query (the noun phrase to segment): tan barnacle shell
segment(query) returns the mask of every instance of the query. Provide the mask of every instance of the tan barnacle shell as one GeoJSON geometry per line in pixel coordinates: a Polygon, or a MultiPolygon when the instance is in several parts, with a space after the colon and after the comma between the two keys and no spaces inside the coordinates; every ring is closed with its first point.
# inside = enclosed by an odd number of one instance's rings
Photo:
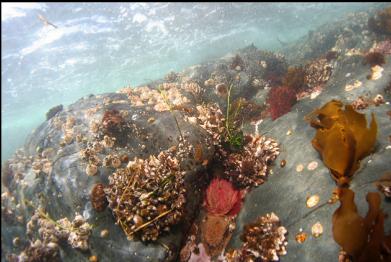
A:
{"type": "Polygon", "coordinates": [[[73,140],[73,132],[71,131],[67,131],[64,136],[64,141],[66,144],[70,144],[73,140]]]}
{"type": "Polygon", "coordinates": [[[90,131],[93,133],[97,133],[99,130],[99,123],[96,121],[94,120],[90,122],[90,131]]]}
{"type": "Polygon", "coordinates": [[[349,91],[348,92],[354,89],[358,88],[362,86],[362,82],[358,80],[356,80],[351,84],[347,84],[345,87],[345,91],[349,91]]]}
{"type": "Polygon", "coordinates": [[[110,137],[106,135],[105,135],[103,139],[103,144],[104,146],[109,148],[113,147],[115,142],[115,138],[110,137]]]}
{"type": "Polygon", "coordinates": [[[98,168],[96,165],[92,164],[88,164],[86,168],[86,174],[89,176],[95,176],[97,174],[98,168]]]}
{"type": "Polygon", "coordinates": [[[42,170],[43,165],[42,165],[41,161],[37,160],[35,160],[32,164],[32,170],[35,174],[39,174],[42,170]]]}
{"type": "Polygon", "coordinates": [[[43,165],[42,171],[47,174],[50,174],[52,170],[52,163],[50,161],[46,160],[43,165]]]}
{"type": "Polygon", "coordinates": [[[114,156],[113,157],[111,161],[112,166],[115,168],[119,168],[121,166],[121,162],[120,158],[116,155],[114,156]]]}
{"type": "Polygon", "coordinates": [[[76,121],[76,119],[72,116],[68,116],[66,120],[66,124],[65,125],[66,129],[71,129],[74,125],[76,121]]]}
{"type": "Polygon", "coordinates": [[[96,140],[93,144],[93,146],[92,146],[94,151],[97,153],[100,153],[103,149],[103,147],[101,143],[97,141],[96,140]]]}
{"type": "Polygon", "coordinates": [[[298,172],[302,172],[304,169],[304,165],[302,164],[298,164],[296,167],[296,171],[298,172]]]}
{"type": "Polygon", "coordinates": [[[314,224],[311,229],[312,235],[317,238],[318,237],[322,235],[323,231],[323,227],[321,223],[319,222],[318,222],[314,224]]]}
{"type": "Polygon", "coordinates": [[[100,236],[103,238],[106,238],[109,234],[109,230],[105,229],[104,229],[100,232],[100,236]]]}
{"type": "Polygon", "coordinates": [[[42,153],[41,154],[42,157],[45,158],[50,158],[54,156],[54,149],[50,147],[45,149],[44,149],[42,153]]]}
{"type": "Polygon", "coordinates": [[[215,85],[215,83],[214,79],[210,78],[208,79],[204,82],[204,84],[205,86],[210,87],[215,85]]]}
{"type": "Polygon", "coordinates": [[[384,69],[380,66],[378,65],[374,65],[376,66],[371,67],[371,71],[370,80],[376,80],[382,77],[382,73],[384,69]]]}
{"type": "Polygon", "coordinates": [[[307,198],[306,204],[308,208],[311,208],[315,206],[319,203],[320,199],[321,198],[317,195],[313,195],[313,196],[307,198]]]}

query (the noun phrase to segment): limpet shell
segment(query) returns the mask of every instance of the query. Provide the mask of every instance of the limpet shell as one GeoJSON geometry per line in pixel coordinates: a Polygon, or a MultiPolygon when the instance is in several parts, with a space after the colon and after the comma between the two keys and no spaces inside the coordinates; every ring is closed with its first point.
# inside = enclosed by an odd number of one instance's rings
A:
{"type": "Polygon", "coordinates": [[[302,172],[304,169],[304,165],[300,164],[296,166],[296,171],[298,172],[302,172]]]}
{"type": "Polygon", "coordinates": [[[318,222],[314,224],[311,229],[312,235],[316,238],[317,238],[322,235],[323,231],[323,227],[320,222],[318,222]]]}
{"type": "Polygon", "coordinates": [[[86,174],[89,176],[95,176],[97,173],[98,169],[96,165],[92,164],[88,164],[86,168],[86,174]]]}
{"type": "Polygon", "coordinates": [[[321,198],[317,195],[313,195],[309,197],[308,196],[306,203],[307,207],[310,208],[314,207],[315,206],[319,203],[320,199],[321,198]]]}
{"type": "Polygon", "coordinates": [[[316,169],[318,166],[318,162],[317,161],[313,161],[311,162],[307,165],[307,169],[311,171],[316,169]]]}

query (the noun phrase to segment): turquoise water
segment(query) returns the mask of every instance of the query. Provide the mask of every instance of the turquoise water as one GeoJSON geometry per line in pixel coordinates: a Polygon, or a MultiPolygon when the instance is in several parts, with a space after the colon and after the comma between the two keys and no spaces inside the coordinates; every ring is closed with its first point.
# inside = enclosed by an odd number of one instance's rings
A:
{"type": "Polygon", "coordinates": [[[2,162],[9,157],[17,148],[22,146],[28,134],[45,120],[45,113],[52,107],[59,104],[67,105],[86,95],[111,92],[125,86],[135,86],[152,79],[160,78],[172,70],[178,71],[188,66],[219,57],[229,52],[253,43],[259,48],[275,50],[281,47],[280,41],[289,42],[296,40],[318,26],[328,22],[337,20],[350,12],[380,7],[381,3],[151,3],[85,3],[27,3],[2,3],[2,143],[2,162]],[[46,26],[37,16],[41,15],[58,27],[46,26]]]}

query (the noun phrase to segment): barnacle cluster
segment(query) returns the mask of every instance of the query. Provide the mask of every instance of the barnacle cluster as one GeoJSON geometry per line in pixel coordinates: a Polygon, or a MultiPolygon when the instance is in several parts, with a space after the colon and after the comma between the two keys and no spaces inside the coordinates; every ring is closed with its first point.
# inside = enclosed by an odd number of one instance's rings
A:
{"type": "Polygon", "coordinates": [[[286,235],[287,231],[285,227],[281,226],[280,220],[273,212],[264,216],[258,217],[256,221],[244,227],[244,232],[241,237],[242,241],[244,242],[240,249],[231,251],[226,254],[227,261],[278,261],[280,256],[287,254],[286,248],[287,244],[286,235]]]}
{"type": "Polygon", "coordinates": [[[42,242],[42,241],[38,239],[33,242],[31,242],[29,246],[24,249],[19,255],[11,254],[7,255],[7,261],[12,262],[41,262],[39,261],[47,262],[51,261],[56,262],[62,261],[59,255],[59,251],[58,244],[53,242],[47,243],[42,242]]]}
{"type": "MultiPolygon", "coordinates": [[[[126,93],[132,105],[137,106],[149,105],[153,107],[155,111],[169,111],[170,107],[157,89],[153,89],[147,86],[144,86],[131,89],[126,88],[118,91],[121,93],[126,93]]],[[[174,106],[182,106],[190,102],[188,98],[182,94],[180,90],[181,88],[178,83],[164,83],[160,85],[161,90],[164,90],[167,98],[174,106]]]]}
{"type": "Polygon", "coordinates": [[[205,129],[212,137],[214,145],[219,145],[221,140],[221,134],[225,131],[224,116],[220,108],[217,104],[210,104],[208,105],[197,105],[196,110],[197,108],[198,114],[197,121],[201,127],[205,129]]]}
{"type": "Polygon", "coordinates": [[[29,245],[18,255],[14,254],[9,255],[9,261],[21,262],[22,261],[28,262],[35,261],[61,261],[59,254],[59,245],[60,241],[65,240],[73,247],[84,251],[89,249],[88,243],[92,228],[81,215],[77,214],[72,222],[65,218],[55,221],[41,208],[37,208],[26,226],[26,232],[29,237],[34,238],[34,232],[37,231],[39,238],[35,240],[31,240],[29,245]]]}
{"type": "Polygon", "coordinates": [[[228,154],[223,161],[223,165],[225,169],[224,173],[227,179],[233,181],[235,185],[241,188],[252,186],[258,186],[263,183],[270,170],[271,163],[275,160],[279,153],[279,148],[277,143],[274,139],[263,136],[255,135],[257,136],[250,135],[246,137],[247,143],[240,152],[228,154]]]}
{"type": "Polygon", "coordinates": [[[115,215],[117,222],[122,228],[129,239],[133,239],[136,234],[143,241],[157,240],[158,236],[164,231],[169,231],[170,227],[180,222],[184,214],[185,208],[185,191],[183,174],[180,170],[180,163],[174,154],[175,150],[167,150],[160,153],[157,157],[151,156],[145,160],[136,158],[128,163],[126,168],[117,169],[109,178],[109,186],[104,189],[107,195],[109,206],[115,215]]]}
{"type": "Polygon", "coordinates": [[[371,105],[379,106],[380,105],[385,103],[385,101],[382,95],[379,94],[377,95],[371,99],[369,97],[365,96],[360,96],[355,99],[351,104],[354,110],[361,110],[365,109],[371,105]]]}
{"type": "Polygon", "coordinates": [[[317,86],[321,85],[327,82],[329,79],[331,75],[333,67],[332,66],[328,61],[327,59],[317,59],[306,65],[305,64],[304,71],[304,82],[309,88],[313,88],[317,86]]]}
{"type": "Polygon", "coordinates": [[[53,243],[57,244],[61,240],[66,240],[74,248],[85,250],[89,249],[88,243],[89,237],[91,234],[92,227],[80,214],[76,214],[74,219],[71,223],[67,217],[54,221],[42,208],[38,208],[27,224],[27,232],[30,236],[37,225],[39,227],[38,232],[42,242],[45,243],[53,243]]]}
{"type": "Polygon", "coordinates": [[[104,113],[102,120],[102,124],[101,126],[103,133],[111,136],[115,136],[116,134],[121,133],[125,123],[125,121],[118,110],[109,110],[104,113]]]}

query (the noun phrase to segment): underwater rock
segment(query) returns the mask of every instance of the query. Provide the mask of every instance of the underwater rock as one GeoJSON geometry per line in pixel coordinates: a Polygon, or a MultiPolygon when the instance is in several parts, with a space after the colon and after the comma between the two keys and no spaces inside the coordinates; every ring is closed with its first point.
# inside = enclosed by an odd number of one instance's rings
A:
{"type": "MultiPolygon", "coordinates": [[[[77,211],[89,222],[94,224],[89,241],[90,252],[84,253],[72,248],[66,242],[58,246],[54,243],[32,242],[32,249],[23,254],[47,254],[49,261],[55,261],[53,253],[58,255],[62,261],[83,261],[95,256],[100,261],[161,261],[165,259],[176,261],[187,226],[200,206],[205,195],[196,185],[209,179],[208,174],[201,173],[209,164],[213,164],[214,148],[224,139],[226,98],[216,95],[215,86],[220,83],[229,84],[229,80],[239,76],[241,80],[232,93],[232,102],[243,96],[248,101],[258,101],[254,96],[259,92],[259,99],[264,101],[269,90],[281,85],[288,66],[287,61],[297,60],[297,64],[308,64],[303,58],[315,61],[331,50],[342,54],[331,61],[334,68],[322,92],[312,99],[301,100],[275,121],[264,118],[257,125],[260,135],[274,138],[260,141],[254,138],[243,151],[234,156],[227,165],[232,171],[222,177],[244,187],[263,184],[249,192],[236,219],[237,224],[228,247],[238,250],[242,244],[240,238],[244,225],[254,220],[261,214],[277,212],[282,223],[291,232],[298,232],[302,228],[309,233],[313,224],[319,221],[324,229],[322,237],[315,239],[310,236],[303,245],[295,242],[295,234],[284,236],[286,241],[289,237],[288,253],[278,258],[282,261],[322,261],[335,259],[338,252],[338,245],[333,241],[330,217],[336,206],[322,203],[309,210],[304,203],[306,196],[316,194],[323,200],[329,199],[331,190],[335,185],[327,175],[329,171],[317,157],[317,153],[310,143],[315,131],[302,120],[305,115],[336,97],[345,103],[365,93],[384,95],[384,88],[391,81],[386,73],[376,81],[367,81],[368,66],[361,65],[362,56],[344,57],[348,49],[368,50],[375,41],[364,41],[360,24],[367,22],[368,14],[360,13],[346,18],[343,22],[324,26],[304,37],[306,42],[298,42],[285,56],[271,52],[261,51],[252,46],[236,52],[244,63],[230,70],[230,64],[235,56],[192,67],[178,74],[175,82],[160,80],[138,88],[124,88],[120,93],[91,96],[80,100],[54,115],[35,130],[24,147],[2,168],[2,193],[9,192],[2,197],[2,261],[7,254],[15,252],[12,241],[16,237],[21,238],[18,252],[27,246],[26,227],[34,234],[38,234],[38,228],[26,223],[32,215],[32,210],[24,207],[24,200],[28,199],[35,203],[48,203],[47,212],[56,219],[63,217],[73,217],[77,211]],[[158,156],[160,152],[170,149],[179,151],[180,133],[188,140],[188,152],[195,152],[180,161],[186,198],[185,208],[186,212],[179,224],[170,226],[169,233],[158,232],[160,244],[151,242],[146,244],[136,239],[129,241],[109,208],[97,213],[91,202],[90,195],[92,188],[98,183],[108,186],[114,173],[125,172],[129,161],[136,158],[149,162],[150,156],[158,156]],[[127,130],[120,135],[122,143],[112,134],[104,134],[103,119],[105,112],[115,110],[117,119],[123,118],[127,130]],[[353,89],[349,94],[343,90],[348,72],[352,74],[352,78],[362,82],[362,88],[353,89]],[[310,172],[302,166],[300,172],[295,172],[296,164],[311,162],[315,158],[319,167],[310,172]],[[267,174],[271,173],[271,163],[278,157],[287,161],[283,169],[278,165],[273,167],[274,174],[264,183],[267,174]],[[96,176],[87,176],[85,171],[88,164],[97,166],[96,176]],[[241,172],[250,173],[249,180],[240,176],[241,172]],[[103,229],[110,233],[104,238],[100,237],[103,229]],[[180,131],[176,127],[174,115],[179,123],[180,131]],[[204,85],[209,78],[213,84],[204,85]],[[160,85],[162,92],[156,90],[160,85]]],[[[350,185],[361,188],[356,193],[360,196],[356,202],[358,209],[365,209],[365,194],[386,170],[390,170],[390,150],[384,150],[388,144],[391,131],[385,104],[365,109],[376,113],[376,120],[379,126],[376,150],[370,157],[371,162],[362,159],[361,168],[350,185]]],[[[148,215],[153,206],[129,211],[132,203],[127,203],[127,207],[119,210],[137,213],[130,222],[138,227],[149,221],[148,215]]],[[[210,259],[202,243],[188,257],[192,259],[210,259]]],[[[144,190],[138,197],[155,201],[152,191],[144,190]]],[[[255,128],[245,120],[242,128],[252,133],[255,128]]],[[[153,221],[148,236],[152,239],[158,224],[153,221]]],[[[221,238],[206,236],[208,240],[219,245],[221,238]]],[[[391,71],[387,56],[384,72],[391,71]]],[[[391,224],[386,220],[384,226],[387,231],[391,224]]],[[[389,205],[384,205],[384,210],[390,213],[389,205]]],[[[140,192],[132,190],[134,196],[140,192]]],[[[389,96],[383,96],[386,103],[389,96]]]]}
{"type": "Polygon", "coordinates": [[[46,114],[46,120],[48,120],[55,116],[57,113],[63,110],[63,105],[60,105],[56,106],[50,109],[46,114]]]}
{"type": "MultiPolygon", "coordinates": [[[[22,203],[26,198],[36,204],[43,200],[48,202],[47,210],[52,217],[72,217],[76,211],[91,219],[100,218],[92,234],[99,235],[101,230],[106,229],[111,233],[105,238],[90,238],[90,244],[91,252],[98,257],[100,261],[123,261],[130,258],[134,261],[144,261],[148,256],[163,260],[167,253],[165,248],[158,244],[150,244],[146,247],[139,241],[129,241],[119,225],[115,225],[115,220],[108,207],[99,213],[95,211],[94,206],[99,210],[103,209],[105,202],[101,191],[98,195],[93,194],[93,205],[90,199],[90,194],[94,186],[99,183],[108,186],[108,178],[113,172],[117,172],[127,164],[126,159],[133,159],[137,156],[141,159],[148,159],[149,155],[158,153],[178,144],[179,134],[178,129],[173,129],[176,125],[172,114],[180,114],[176,112],[153,112],[145,110],[145,106],[141,108],[131,106],[126,94],[105,94],[79,100],[44,123],[30,136],[24,150],[20,151],[9,163],[10,180],[7,184],[17,203],[22,203]],[[108,110],[120,113],[124,123],[129,127],[124,144],[113,143],[113,139],[108,136],[102,139],[102,120],[104,115],[108,110]],[[60,142],[65,131],[55,127],[57,122],[72,129],[80,138],[60,148],[60,142]],[[33,162],[39,163],[40,169],[44,175],[46,160],[51,164],[50,175],[35,177],[32,167],[33,162]],[[54,153],[47,155],[43,160],[36,150],[38,145],[42,145],[42,141],[46,141],[46,147],[42,147],[43,152],[50,147],[54,153]],[[96,123],[97,133],[91,132],[89,123],[96,123]],[[104,110],[100,105],[104,104],[104,98],[111,101],[104,110]],[[107,156],[111,156],[108,167],[102,164],[107,156]],[[88,169],[88,173],[95,176],[88,176],[85,172],[88,165],[95,166],[94,170],[88,169]],[[112,160],[119,158],[121,165],[113,165],[112,160]],[[21,180],[13,174],[20,172],[24,174],[21,180]],[[151,124],[147,122],[151,116],[157,120],[151,124]],[[29,165],[26,161],[31,161],[29,165]]],[[[201,163],[197,163],[190,155],[185,157],[178,163],[184,173],[184,187],[191,190],[186,190],[186,204],[180,207],[187,211],[183,222],[158,239],[178,249],[183,235],[176,228],[186,228],[186,221],[190,219],[203,197],[200,191],[192,191],[198,182],[194,175],[205,168],[201,163]]],[[[178,117],[179,124],[191,153],[195,145],[202,143],[202,160],[210,160],[213,155],[213,147],[208,146],[211,140],[205,130],[197,125],[185,121],[178,117]]],[[[6,228],[2,233],[5,241],[3,247],[4,256],[14,252],[10,249],[13,237],[23,235],[25,224],[6,222],[2,213],[2,223],[6,228]]],[[[63,261],[79,261],[88,259],[88,255],[68,247],[59,246],[68,251],[58,253],[63,261]]],[[[21,204],[21,211],[9,213],[13,222],[16,216],[22,215],[24,221],[28,221],[32,214],[21,204]]],[[[75,248],[79,240],[75,238],[73,241],[75,248]]],[[[21,236],[21,242],[25,244],[26,238],[21,236]]],[[[116,122],[109,121],[107,127],[116,122]]],[[[115,118],[119,118],[119,114],[115,113],[115,118]]]]}

